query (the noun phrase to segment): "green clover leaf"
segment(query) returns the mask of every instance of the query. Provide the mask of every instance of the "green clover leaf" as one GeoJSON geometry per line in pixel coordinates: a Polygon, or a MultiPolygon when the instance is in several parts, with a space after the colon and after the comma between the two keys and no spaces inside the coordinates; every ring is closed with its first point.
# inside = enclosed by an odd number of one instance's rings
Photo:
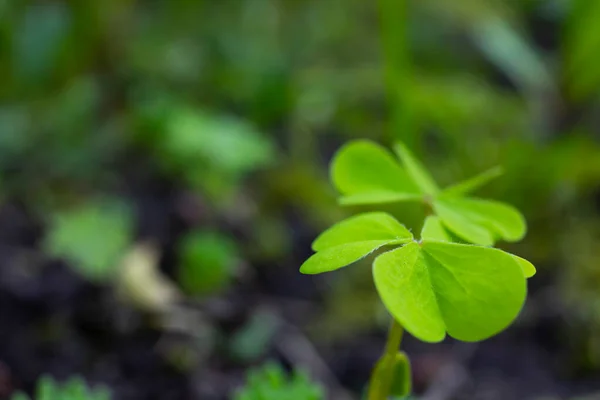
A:
{"type": "Polygon", "coordinates": [[[520,265],[513,256],[498,249],[445,242],[426,241],[421,244],[414,242],[383,254],[375,260],[373,270],[375,284],[385,306],[396,319],[414,336],[426,342],[440,342],[448,334],[456,339],[469,342],[484,340],[504,330],[519,314],[526,297],[526,281],[520,265]]]}
{"type": "Polygon", "coordinates": [[[365,257],[374,251],[386,245],[395,244],[403,244],[413,239],[413,235],[406,228],[390,215],[382,212],[371,212],[349,218],[333,226],[321,234],[313,243],[312,248],[316,253],[301,266],[300,271],[306,274],[316,274],[335,270],[355,262],[365,257]]]}
{"type": "Polygon", "coordinates": [[[394,148],[406,169],[408,174],[418,186],[423,194],[434,195],[440,191],[437,184],[425,168],[413,155],[403,143],[399,142],[395,144],[394,148]]]}
{"type": "Polygon", "coordinates": [[[483,186],[492,180],[502,175],[503,171],[501,167],[494,167],[476,176],[463,181],[446,188],[443,191],[444,194],[449,195],[459,196],[468,194],[474,191],[483,186]]]}
{"type": "MultiPolygon", "coordinates": [[[[452,239],[446,228],[445,229],[439,217],[435,216],[428,216],[425,221],[424,225],[421,232],[421,240],[452,242],[452,239]]],[[[536,268],[529,261],[515,255],[511,254],[521,267],[526,278],[532,277],[536,272],[536,268]]]]}
{"type": "Polygon", "coordinates": [[[421,240],[434,240],[441,241],[452,242],[452,239],[450,235],[443,225],[439,217],[435,216],[428,216],[425,220],[421,233],[421,240]]]}
{"type": "Polygon", "coordinates": [[[500,202],[471,198],[442,196],[433,201],[433,208],[445,226],[458,236],[472,243],[491,246],[499,239],[503,239],[507,241],[519,241],[526,233],[526,223],[520,212],[513,207],[500,202]]]}
{"type": "Polygon", "coordinates": [[[373,142],[364,140],[357,140],[349,143],[341,148],[333,159],[331,167],[331,178],[335,187],[343,196],[339,201],[343,204],[373,204],[420,199],[420,190],[389,151],[373,142]]]}
{"type": "Polygon", "coordinates": [[[526,231],[526,224],[524,218],[513,206],[499,202],[468,197],[464,196],[502,174],[501,168],[493,168],[479,175],[440,191],[439,187],[429,173],[404,144],[397,142],[394,147],[396,153],[402,162],[403,168],[386,149],[370,141],[359,140],[348,143],[335,156],[331,166],[331,175],[334,185],[342,195],[339,202],[346,205],[367,204],[377,204],[402,201],[421,201],[430,206],[440,219],[442,224],[458,238],[467,242],[487,246],[493,246],[497,240],[518,241],[523,237],[526,231]]]}
{"type": "Polygon", "coordinates": [[[529,278],[535,275],[537,271],[535,267],[532,263],[525,259],[515,255],[511,254],[511,256],[515,259],[522,269],[523,273],[526,278],[529,278]]]}

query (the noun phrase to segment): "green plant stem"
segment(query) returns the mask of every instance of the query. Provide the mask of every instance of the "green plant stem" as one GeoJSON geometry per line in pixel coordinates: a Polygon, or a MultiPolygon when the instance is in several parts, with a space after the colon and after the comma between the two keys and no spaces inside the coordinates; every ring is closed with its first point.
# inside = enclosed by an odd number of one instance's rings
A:
{"type": "Polygon", "coordinates": [[[385,353],[387,355],[391,355],[395,356],[395,355],[400,347],[404,331],[403,327],[396,320],[392,318],[392,322],[390,328],[388,332],[388,337],[386,342],[385,353]]]}
{"type": "Polygon", "coordinates": [[[374,369],[369,384],[368,395],[367,400],[387,400],[390,394],[394,375],[394,361],[402,340],[404,329],[394,318],[389,330],[384,353],[377,363],[374,369]]]}

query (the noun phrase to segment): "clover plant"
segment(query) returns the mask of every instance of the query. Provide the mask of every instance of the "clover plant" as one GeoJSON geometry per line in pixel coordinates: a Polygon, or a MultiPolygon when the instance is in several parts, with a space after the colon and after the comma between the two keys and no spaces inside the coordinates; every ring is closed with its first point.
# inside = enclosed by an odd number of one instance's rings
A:
{"type": "Polygon", "coordinates": [[[417,236],[388,213],[375,211],[356,215],[336,224],[317,237],[311,246],[315,253],[300,268],[301,273],[314,274],[332,271],[351,264],[377,251],[372,270],[375,286],[383,303],[393,318],[386,351],[375,367],[369,387],[368,400],[386,400],[389,395],[402,396],[410,393],[410,364],[405,354],[398,351],[403,329],[424,342],[440,342],[448,335],[458,340],[472,342],[484,340],[504,330],[518,315],[525,301],[527,288],[526,279],[534,275],[537,270],[527,260],[493,247],[498,240],[517,241],[526,233],[526,223],[520,212],[508,204],[468,196],[474,191],[501,173],[499,167],[442,190],[423,166],[402,143],[397,143],[394,149],[400,162],[388,151],[374,142],[358,140],[347,144],[338,151],[331,164],[331,180],[341,195],[339,202],[344,205],[380,204],[405,201],[420,202],[427,208],[427,216],[417,236]]]}

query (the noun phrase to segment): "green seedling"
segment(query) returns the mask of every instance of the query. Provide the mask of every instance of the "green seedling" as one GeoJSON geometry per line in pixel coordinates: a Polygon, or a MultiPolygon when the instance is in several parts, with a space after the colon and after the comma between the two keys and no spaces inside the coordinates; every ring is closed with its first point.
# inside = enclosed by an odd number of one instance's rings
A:
{"type": "Polygon", "coordinates": [[[10,400],[110,400],[111,396],[109,390],[104,387],[89,388],[86,384],[84,380],[78,377],[74,377],[70,379],[62,385],[57,383],[51,377],[45,376],[39,379],[35,392],[35,396],[31,398],[24,393],[20,392],[14,394],[10,400]]]}
{"type": "Polygon", "coordinates": [[[290,377],[279,364],[269,363],[261,368],[252,370],[249,372],[245,386],[236,393],[233,398],[235,400],[324,400],[324,394],[322,388],[318,385],[312,382],[306,374],[296,370],[290,377]]]}
{"type": "Polygon", "coordinates": [[[448,335],[458,340],[472,342],[484,340],[500,332],[510,325],[518,315],[526,299],[526,278],[533,276],[537,270],[525,259],[492,247],[498,240],[519,241],[526,233],[526,223],[519,211],[507,204],[467,196],[472,192],[498,175],[499,169],[490,170],[476,177],[442,190],[427,171],[402,143],[396,144],[395,149],[401,163],[386,149],[372,142],[359,140],[345,145],[335,156],[331,166],[331,180],[341,194],[340,203],[348,205],[377,204],[406,201],[421,202],[429,212],[418,237],[388,213],[370,212],[351,217],[326,230],[311,244],[315,253],[300,268],[301,273],[314,274],[332,271],[354,263],[377,251],[373,264],[373,278],[380,298],[394,320],[385,353],[375,368],[369,387],[369,400],[385,400],[390,395],[405,396],[410,390],[410,368],[408,360],[398,349],[404,329],[425,342],[440,342],[448,335]]]}

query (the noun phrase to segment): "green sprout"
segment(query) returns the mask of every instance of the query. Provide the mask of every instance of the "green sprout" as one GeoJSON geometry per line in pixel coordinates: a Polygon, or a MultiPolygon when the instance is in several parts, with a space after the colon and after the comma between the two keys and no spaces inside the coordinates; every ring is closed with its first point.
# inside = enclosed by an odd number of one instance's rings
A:
{"type": "Polygon", "coordinates": [[[373,264],[373,278],[381,300],[393,318],[386,351],[375,368],[369,387],[369,400],[386,400],[389,395],[404,396],[410,392],[410,365],[404,353],[398,351],[404,328],[421,341],[440,342],[448,335],[458,340],[472,342],[484,340],[504,330],[515,320],[524,304],[527,290],[526,279],[536,274],[535,267],[525,259],[492,247],[497,240],[518,241],[526,234],[526,223],[519,211],[508,204],[466,196],[502,173],[497,168],[445,189],[440,189],[428,172],[401,142],[394,146],[401,163],[384,148],[370,141],[358,140],[349,143],[339,150],[331,164],[331,180],[341,194],[340,203],[346,205],[380,204],[405,201],[421,202],[429,213],[418,238],[392,216],[383,212],[370,212],[351,217],[334,225],[316,238],[311,247],[316,252],[299,268],[302,273],[315,274],[337,270],[378,251],[373,264]]]}

